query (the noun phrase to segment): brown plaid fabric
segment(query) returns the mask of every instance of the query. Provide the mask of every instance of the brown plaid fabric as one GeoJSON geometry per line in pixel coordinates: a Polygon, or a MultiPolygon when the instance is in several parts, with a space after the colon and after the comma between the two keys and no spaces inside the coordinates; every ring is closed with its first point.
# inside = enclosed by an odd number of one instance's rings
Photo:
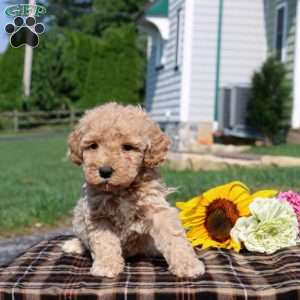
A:
{"type": "Polygon", "coordinates": [[[172,275],[168,271],[166,262],[161,258],[153,258],[149,259],[135,258],[128,260],[124,271],[121,275],[114,279],[95,277],[91,276],[89,272],[92,262],[88,253],[82,256],[64,254],[61,249],[61,244],[72,236],[63,236],[39,243],[8,265],[0,267],[0,300],[39,300],[70,299],[89,300],[117,300],[162,299],[191,300],[196,299],[211,300],[215,299],[222,300],[254,299],[267,300],[295,300],[300,299],[300,247],[285,249],[269,256],[250,253],[236,253],[219,249],[204,251],[199,252],[199,256],[205,263],[207,271],[204,276],[194,280],[180,279],[172,275]]]}

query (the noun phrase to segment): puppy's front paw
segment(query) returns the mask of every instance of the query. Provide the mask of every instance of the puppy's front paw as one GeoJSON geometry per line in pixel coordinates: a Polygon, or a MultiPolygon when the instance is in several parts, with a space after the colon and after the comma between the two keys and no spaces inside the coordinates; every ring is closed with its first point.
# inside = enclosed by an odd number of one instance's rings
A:
{"type": "Polygon", "coordinates": [[[124,267],[124,263],[121,259],[119,262],[111,262],[111,263],[100,261],[94,261],[94,262],[91,269],[90,270],[92,275],[95,276],[107,277],[112,278],[117,276],[123,271],[124,267]]]}
{"type": "Polygon", "coordinates": [[[184,260],[180,259],[174,264],[169,267],[171,273],[179,277],[195,278],[200,276],[204,274],[205,272],[205,267],[203,263],[204,262],[202,262],[196,258],[192,257],[191,257],[184,260]]]}
{"type": "Polygon", "coordinates": [[[70,253],[82,255],[84,253],[85,249],[83,245],[79,239],[75,238],[70,240],[69,240],[65,242],[62,246],[62,250],[66,253],[70,253]]]}

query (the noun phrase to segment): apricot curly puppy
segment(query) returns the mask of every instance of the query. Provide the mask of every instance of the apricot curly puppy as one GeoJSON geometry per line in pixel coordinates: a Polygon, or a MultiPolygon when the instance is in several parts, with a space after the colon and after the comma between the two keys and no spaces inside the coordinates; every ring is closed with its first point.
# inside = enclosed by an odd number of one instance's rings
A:
{"type": "Polygon", "coordinates": [[[149,255],[162,254],[169,265],[169,270],[174,274],[180,277],[196,277],[204,273],[204,265],[197,257],[193,249],[187,240],[177,216],[177,210],[169,205],[165,198],[170,190],[161,182],[157,166],[163,162],[166,156],[170,142],[160,129],[146,114],[140,107],[128,106],[124,107],[115,103],[109,103],[89,111],[85,114],[69,138],[69,154],[72,161],[77,164],[82,166],[85,176],[86,183],[83,187],[83,194],[74,211],[73,229],[78,238],[66,242],[62,248],[67,252],[73,252],[82,253],[85,247],[91,252],[93,263],[91,270],[92,275],[111,277],[117,276],[124,268],[124,258],[138,254],[149,255]]]}

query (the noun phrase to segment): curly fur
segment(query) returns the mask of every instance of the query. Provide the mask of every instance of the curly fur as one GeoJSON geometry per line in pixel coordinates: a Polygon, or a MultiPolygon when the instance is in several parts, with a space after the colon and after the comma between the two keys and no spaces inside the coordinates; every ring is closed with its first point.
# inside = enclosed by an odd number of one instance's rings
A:
{"type": "Polygon", "coordinates": [[[168,138],[140,107],[128,106],[122,106],[115,103],[109,103],[89,111],[85,114],[69,137],[69,156],[74,163],[81,165],[84,172],[86,182],[83,187],[83,194],[74,211],[73,226],[74,232],[79,237],[66,243],[63,247],[66,252],[82,253],[84,247],[90,250],[93,260],[91,271],[93,275],[112,277],[116,276],[124,269],[124,258],[138,254],[147,255],[155,255],[162,254],[168,263],[170,271],[174,274],[181,277],[195,277],[204,273],[204,267],[197,257],[186,238],[177,216],[177,210],[169,205],[165,199],[170,190],[161,181],[157,167],[165,160],[170,142],[168,138]],[[104,166],[112,167],[113,171],[111,178],[102,178],[99,174],[99,169],[104,166]]]}

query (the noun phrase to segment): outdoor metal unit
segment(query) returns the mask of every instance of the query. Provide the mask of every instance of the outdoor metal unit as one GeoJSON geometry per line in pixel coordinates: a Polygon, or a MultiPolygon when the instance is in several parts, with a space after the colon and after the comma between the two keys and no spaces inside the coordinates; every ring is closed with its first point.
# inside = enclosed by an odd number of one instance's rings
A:
{"type": "Polygon", "coordinates": [[[257,132],[254,132],[247,124],[247,109],[249,98],[250,87],[247,85],[236,85],[232,86],[221,88],[221,95],[219,105],[219,109],[218,124],[219,130],[223,131],[224,135],[240,137],[249,138],[257,138],[257,132]]]}
{"type": "Polygon", "coordinates": [[[235,128],[243,129],[247,127],[246,121],[247,115],[247,108],[249,97],[249,87],[234,86],[231,90],[231,97],[230,118],[230,127],[235,128]]]}

